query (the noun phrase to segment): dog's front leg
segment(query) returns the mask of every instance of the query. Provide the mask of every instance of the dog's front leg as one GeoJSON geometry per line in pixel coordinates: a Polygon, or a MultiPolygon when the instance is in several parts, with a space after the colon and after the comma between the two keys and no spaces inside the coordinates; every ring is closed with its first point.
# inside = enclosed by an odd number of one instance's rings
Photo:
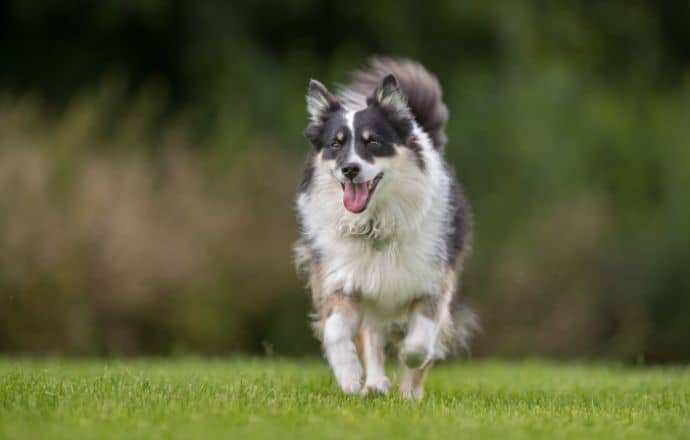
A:
{"type": "Polygon", "coordinates": [[[361,321],[361,314],[354,299],[350,296],[341,294],[331,294],[327,300],[329,305],[323,329],[323,345],[325,353],[337,381],[344,393],[349,394],[355,394],[359,392],[361,387],[362,367],[359,360],[354,340],[356,334],[361,321]]]}
{"type": "Polygon", "coordinates": [[[413,305],[409,319],[407,333],[401,345],[400,356],[401,361],[409,368],[415,369],[423,367],[431,362],[439,331],[439,325],[437,321],[437,308],[438,306],[436,298],[431,297],[419,301],[413,305]]]}
{"type": "Polygon", "coordinates": [[[386,338],[384,330],[378,326],[364,323],[360,331],[363,349],[362,353],[365,365],[366,373],[366,378],[364,388],[362,392],[363,395],[388,395],[391,383],[386,376],[384,367],[385,361],[385,346],[386,338]]]}
{"type": "Polygon", "coordinates": [[[409,319],[407,333],[401,344],[399,356],[402,366],[402,372],[400,386],[401,395],[408,399],[420,400],[423,396],[424,390],[424,380],[427,370],[432,362],[437,346],[440,328],[439,321],[440,307],[443,307],[442,300],[436,297],[429,297],[417,301],[412,307],[409,319]]]}
{"type": "Polygon", "coordinates": [[[428,366],[420,368],[413,369],[403,365],[402,367],[400,383],[400,394],[405,399],[418,401],[422,399],[424,394],[424,381],[428,370],[428,366]]]}

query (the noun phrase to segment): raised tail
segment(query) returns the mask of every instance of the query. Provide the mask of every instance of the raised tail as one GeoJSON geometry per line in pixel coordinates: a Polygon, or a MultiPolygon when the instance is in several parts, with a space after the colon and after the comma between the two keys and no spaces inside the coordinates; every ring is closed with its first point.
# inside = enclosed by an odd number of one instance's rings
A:
{"type": "Polygon", "coordinates": [[[407,103],[417,122],[430,137],[436,149],[442,151],[445,145],[447,138],[445,131],[448,119],[448,110],[442,99],[442,89],[436,77],[425,69],[420,63],[407,59],[396,59],[384,57],[371,57],[367,68],[353,72],[352,81],[348,88],[356,92],[367,96],[376,88],[387,75],[393,74],[407,100],[407,103]]]}

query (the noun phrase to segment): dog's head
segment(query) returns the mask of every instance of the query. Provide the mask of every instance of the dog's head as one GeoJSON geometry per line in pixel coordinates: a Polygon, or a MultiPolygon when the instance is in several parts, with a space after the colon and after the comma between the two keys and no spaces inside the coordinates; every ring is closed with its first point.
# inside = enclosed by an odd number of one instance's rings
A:
{"type": "Polygon", "coordinates": [[[404,96],[394,76],[389,74],[366,100],[365,105],[355,108],[343,103],[322,84],[315,80],[310,81],[307,98],[307,106],[311,121],[304,133],[315,149],[319,167],[323,167],[342,188],[342,199],[344,207],[352,213],[362,213],[378,198],[385,196],[403,170],[419,161],[409,149],[414,126],[413,118],[404,96]]]}

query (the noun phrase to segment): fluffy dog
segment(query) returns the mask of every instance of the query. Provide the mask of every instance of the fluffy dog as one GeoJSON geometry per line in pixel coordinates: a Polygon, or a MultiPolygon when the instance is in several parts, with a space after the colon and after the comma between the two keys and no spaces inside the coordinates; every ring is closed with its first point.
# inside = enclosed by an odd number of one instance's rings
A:
{"type": "Polygon", "coordinates": [[[463,261],[470,247],[471,231],[471,209],[444,155],[448,114],[437,79],[417,62],[373,57],[368,68],[354,73],[352,83],[332,94],[321,82],[310,80],[306,106],[311,119],[304,133],[311,144],[297,198],[297,206],[301,228],[301,238],[295,246],[297,265],[307,273],[315,310],[315,329],[339,386],[347,394],[389,394],[391,383],[384,370],[385,348],[389,342],[397,346],[401,367],[400,392],[406,398],[421,400],[424,392],[424,379],[429,366],[457,348],[465,346],[477,322],[474,314],[459,300],[458,287],[463,261]],[[363,364],[366,370],[366,378],[362,386],[363,364]]]}

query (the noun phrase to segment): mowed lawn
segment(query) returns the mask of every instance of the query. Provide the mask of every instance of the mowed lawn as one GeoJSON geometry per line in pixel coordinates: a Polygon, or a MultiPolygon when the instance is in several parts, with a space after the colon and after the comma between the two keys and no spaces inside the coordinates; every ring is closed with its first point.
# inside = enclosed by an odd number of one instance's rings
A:
{"type": "Polygon", "coordinates": [[[405,402],[398,397],[365,399],[340,395],[323,360],[202,360],[198,359],[109,361],[37,361],[0,359],[0,439],[82,438],[122,439],[257,438],[285,439],[347,438],[368,439],[544,438],[690,438],[690,368],[635,368],[581,364],[474,362],[449,364],[435,367],[428,382],[426,399],[420,403],[405,402]]]}

